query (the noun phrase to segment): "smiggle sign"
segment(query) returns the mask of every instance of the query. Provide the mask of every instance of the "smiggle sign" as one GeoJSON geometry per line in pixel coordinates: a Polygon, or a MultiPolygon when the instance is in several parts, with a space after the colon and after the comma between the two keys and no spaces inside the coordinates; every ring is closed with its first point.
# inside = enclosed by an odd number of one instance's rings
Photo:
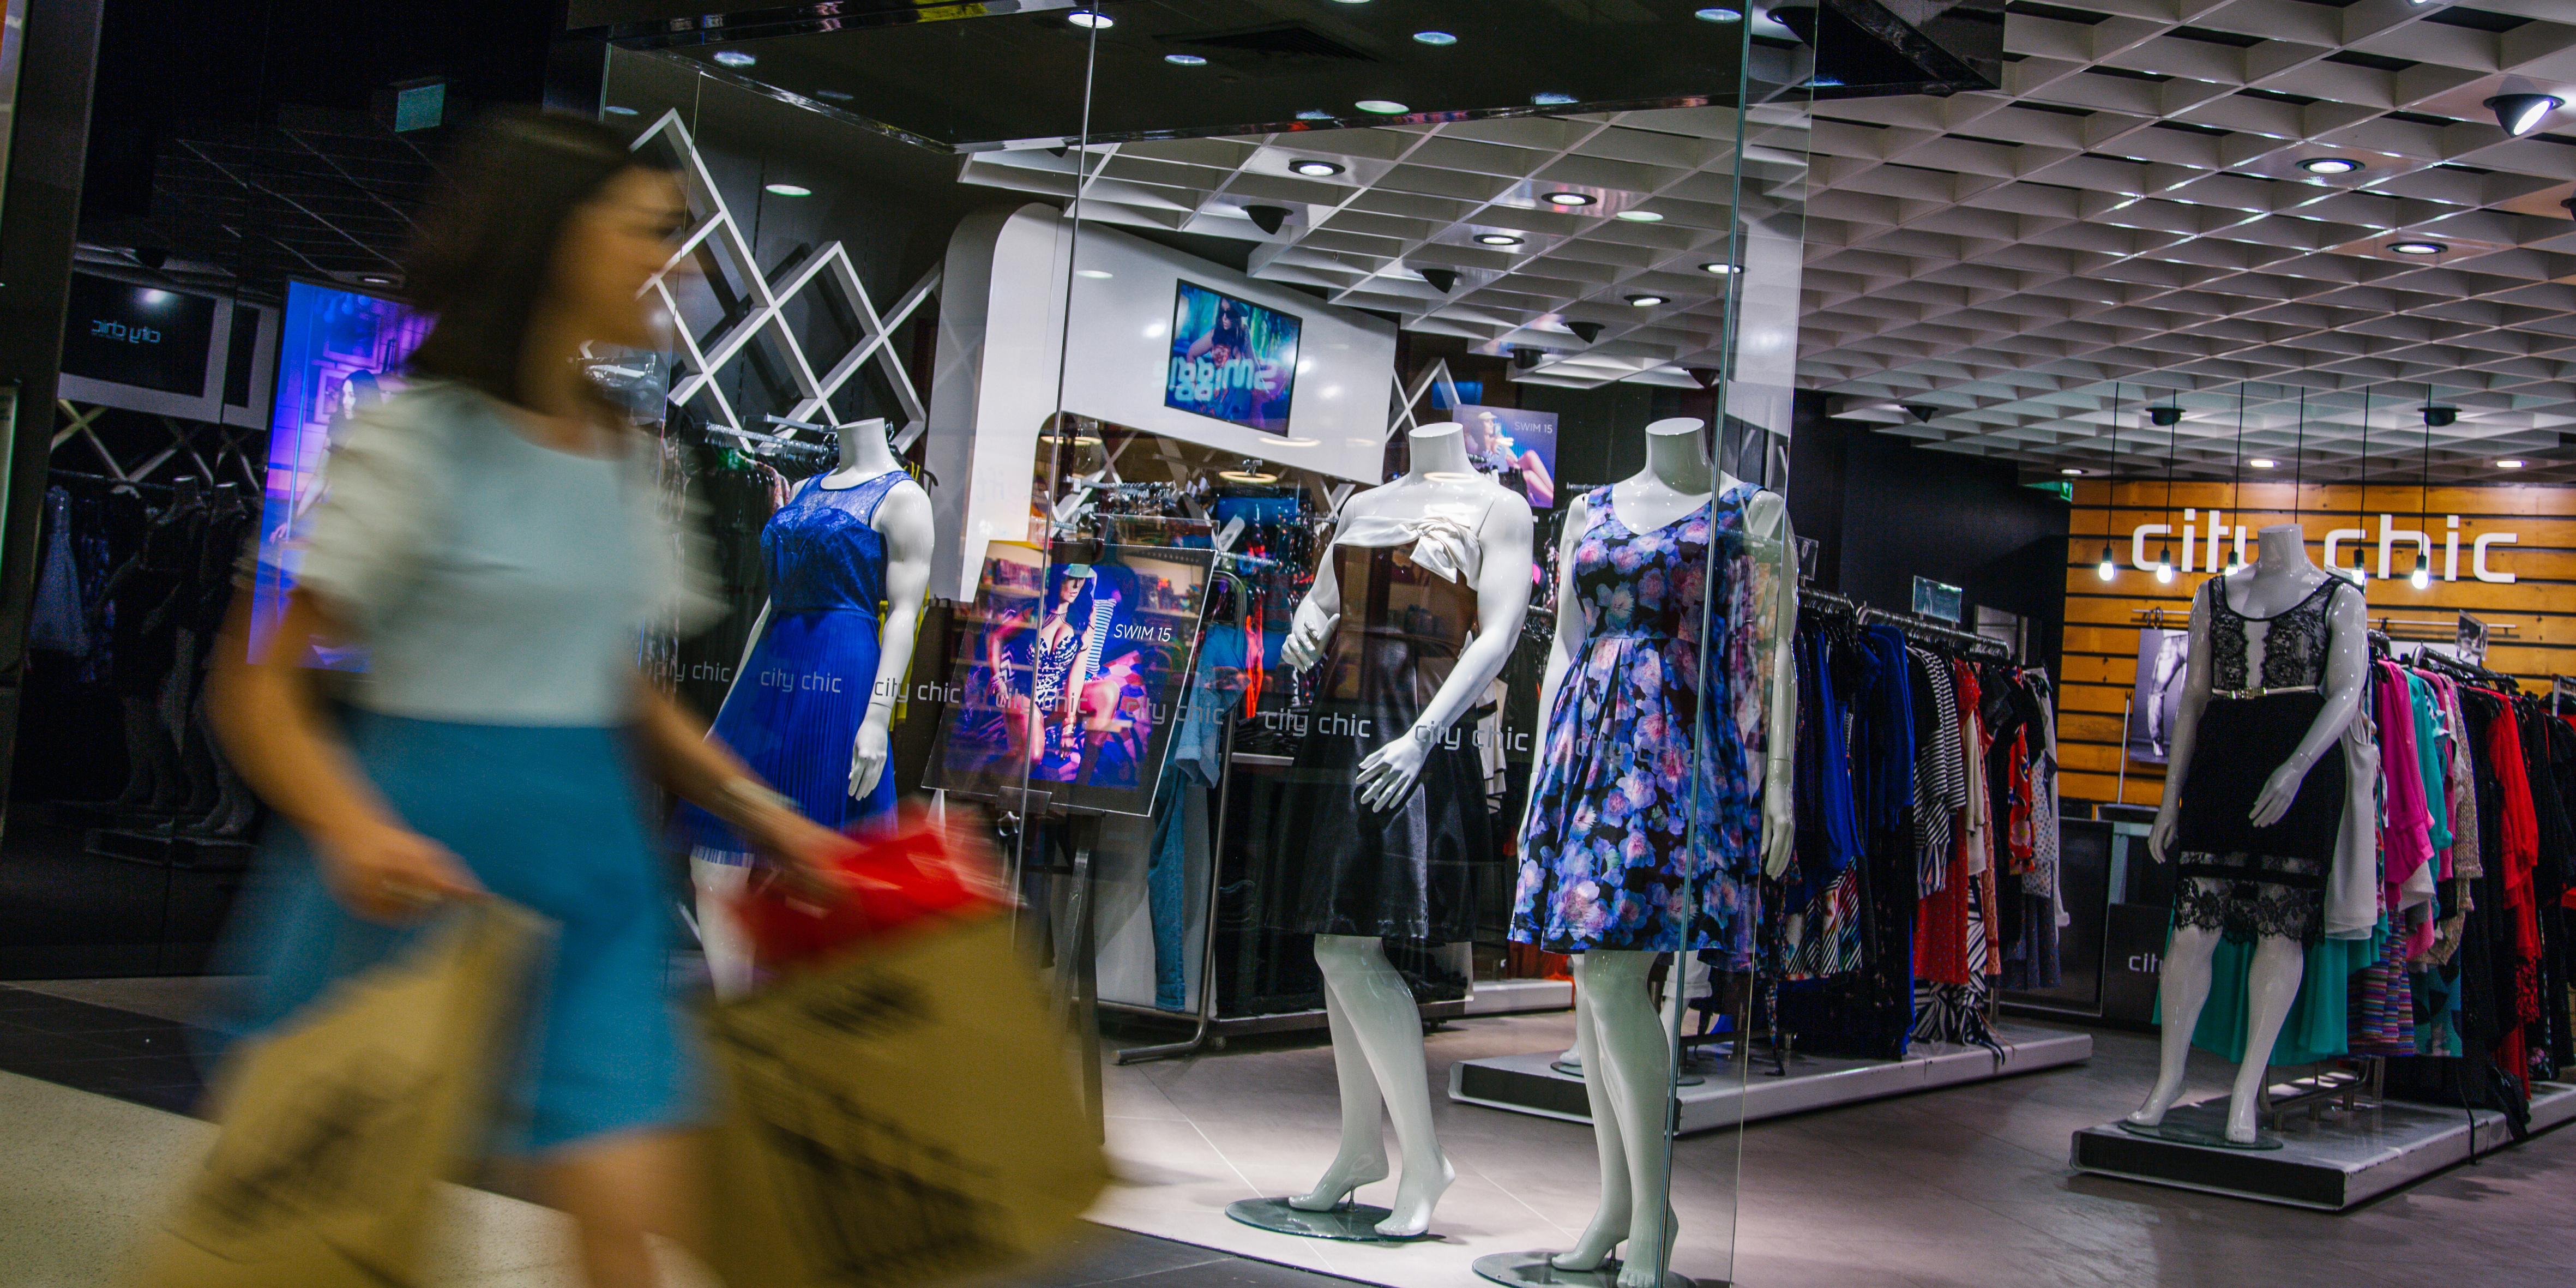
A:
{"type": "MultiPolygon", "coordinates": [[[[2436,563],[2441,581],[2460,581],[2463,560],[2462,521],[2458,514],[2446,515],[2438,551],[2432,532],[2397,527],[2392,514],[2379,514],[2376,534],[2365,528],[2335,528],[2325,532],[2319,564],[2340,570],[2349,569],[2354,557],[2343,554],[2346,545],[2363,547],[2357,557],[2366,559],[2373,541],[2378,549],[2375,575],[2383,579],[2412,572],[2417,552],[2436,563]]],[[[2240,563],[2250,561],[2251,530],[2243,525],[2228,527],[2222,511],[2185,509],[2180,529],[2165,523],[2139,524],[2131,530],[2130,565],[2139,571],[2154,572],[2159,552],[2169,541],[2178,547],[2178,571],[2218,571],[2227,565],[2225,550],[2231,543],[2240,563]]],[[[2500,554],[2495,547],[2519,544],[2518,533],[2492,530],[2478,533],[2466,545],[2468,574],[2476,581],[2511,585],[2517,576],[2494,565],[2500,554]]]]}

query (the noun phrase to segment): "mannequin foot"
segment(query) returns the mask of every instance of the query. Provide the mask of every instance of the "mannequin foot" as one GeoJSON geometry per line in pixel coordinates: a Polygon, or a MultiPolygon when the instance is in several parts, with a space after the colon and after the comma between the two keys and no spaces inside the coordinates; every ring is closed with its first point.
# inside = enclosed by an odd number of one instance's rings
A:
{"type": "Polygon", "coordinates": [[[1664,1256],[1646,1255],[1654,1251],[1651,1238],[1639,1236],[1646,1232],[1633,1232],[1629,1241],[1630,1255],[1622,1264],[1617,1280],[1618,1288],[1661,1288],[1670,1247],[1677,1230],[1677,1215],[1668,1207],[1661,1233],[1666,1251],[1664,1256]]]}
{"type": "Polygon", "coordinates": [[[2231,1101],[2225,1133],[2226,1139],[2233,1145],[2253,1145],[2258,1137],[2256,1119],[2258,1106],[2253,1097],[2243,1097],[2231,1101]]]}
{"type": "Polygon", "coordinates": [[[1593,1271],[1601,1269],[1610,1259],[1621,1240],[1626,1238],[1630,1217],[1624,1206],[1615,1211],[1606,1205],[1596,1212],[1589,1225],[1573,1248],[1550,1258],[1551,1265],[1558,1269],[1572,1271],[1593,1271]]]}
{"type": "Polygon", "coordinates": [[[2143,1127],[2159,1126],[2179,1094],[2179,1087],[2168,1088],[2158,1085],[2141,1107],[2127,1116],[2125,1121],[2143,1127]]]}
{"type": "Polygon", "coordinates": [[[1442,1195],[1454,1180],[1454,1169],[1443,1156],[1438,1158],[1436,1171],[1412,1165],[1406,1167],[1388,1218],[1375,1227],[1376,1233],[1389,1238],[1409,1238],[1425,1233],[1429,1228],[1433,1211],[1442,1195]]]}
{"type": "Polygon", "coordinates": [[[1359,1187],[1384,1180],[1389,1174],[1389,1164],[1382,1147],[1372,1155],[1352,1156],[1346,1154],[1337,1156],[1312,1191],[1286,1200],[1293,1209],[1316,1212],[1327,1211],[1342,1205],[1359,1187]]]}

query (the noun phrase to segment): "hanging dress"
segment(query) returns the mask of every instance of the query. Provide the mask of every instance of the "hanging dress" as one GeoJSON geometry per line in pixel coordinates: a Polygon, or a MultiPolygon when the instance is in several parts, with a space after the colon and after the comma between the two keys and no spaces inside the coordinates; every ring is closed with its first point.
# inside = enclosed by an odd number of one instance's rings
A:
{"type": "Polygon", "coordinates": [[[1759,489],[1743,484],[1656,530],[1637,532],[1620,519],[1611,487],[1594,488],[1584,498],[1591,524],[1574,548],[1572,578],[1584,632],[1552,705],[1534,781],[1509,938],[1550,951],[1721,949],[1732,971],[1750,964],[1762,856],[1768,693],[1765,644],[1778,638],[1776,542],[1755,538],[1746,530],[1747,508],[1759,489]]]}
{"type": "Polygon", "coordinates": [[[1315,696],[1280,797],[1281,853],[1290,856],[1297,877],[1273,927],[1290,932],[1409,939],[1435,944],[1466,942],[1475,937],[1475,874],[1493,859],[1494,838],[1479,753],[1466,736],[1473,723],[1463,719],[1430,748],[1413,789],[1389,811],[1364,804],[1357,781],[1361,760],[1408,732],[1450,674],[1479,614],[1475,582],[1482,558],[1475,525],[1445,516],[1404,520],[1364,515],[1345,523],[1330,549],[1343,612],[1314,672],[1315,696]]]}
{"type": "MultiPolygon", "coordinates": [[[[885,771],[862,800],[849,796],[852,747],[877,681],[887,558],[884,538],[872,524],[884,496],[909,476],[896,469],[844,489],[824,488],[820,476],[804,481],[766,524],[760,537],[770,579],[769,619],[729,691],[710,732],[814,821],[836,829],[889,814],[894,806],[894,774],[885,771]]],[[[736,865],[749,862],[749,847],[731,827],[695,804],[682,804],[673,819],[676,842],[697,857],[736,865]]]]}

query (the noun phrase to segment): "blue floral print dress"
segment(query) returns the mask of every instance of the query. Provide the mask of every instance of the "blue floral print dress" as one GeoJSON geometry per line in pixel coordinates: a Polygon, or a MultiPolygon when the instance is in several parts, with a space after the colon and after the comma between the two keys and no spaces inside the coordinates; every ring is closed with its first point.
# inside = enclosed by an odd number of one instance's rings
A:
{"type": "Polygon", "coordinates": [[[1758,489],[1745,484],[1660,529],[1637,533],[1620,520],[1609,486],[1585,495],[1591,523],[1575,547],[1572,577],[1586,632],[1552,705],[1521,856],[1510,938],[1551,951],[1719,949],[1736,970],[1750,963],[1762,845],[1761,801],[1768,715],[1759,641],[1776,636],[1777,560],[1760,560],[1745,527],[1747,506],[1758,489]]]}

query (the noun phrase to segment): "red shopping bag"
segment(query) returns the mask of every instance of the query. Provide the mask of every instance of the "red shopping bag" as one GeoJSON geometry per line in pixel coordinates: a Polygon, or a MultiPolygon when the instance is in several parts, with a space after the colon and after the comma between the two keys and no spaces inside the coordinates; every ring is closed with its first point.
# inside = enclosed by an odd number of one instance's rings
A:
{"type": "Polygon", "coordinates": [[[841,949],[883,941],[929,920],[973,917],[1006,907],[1000,880],[980,839],[964,828],[946,826],[915,807],[905,811],[891,831],[876,826],[852,837],[852,844],[833,866],[842,886],[836,900],[826,903],[781,881],[755,881],[734,908],[751,940],[757,965],[771,971],[808,964],[841,949]]]}

